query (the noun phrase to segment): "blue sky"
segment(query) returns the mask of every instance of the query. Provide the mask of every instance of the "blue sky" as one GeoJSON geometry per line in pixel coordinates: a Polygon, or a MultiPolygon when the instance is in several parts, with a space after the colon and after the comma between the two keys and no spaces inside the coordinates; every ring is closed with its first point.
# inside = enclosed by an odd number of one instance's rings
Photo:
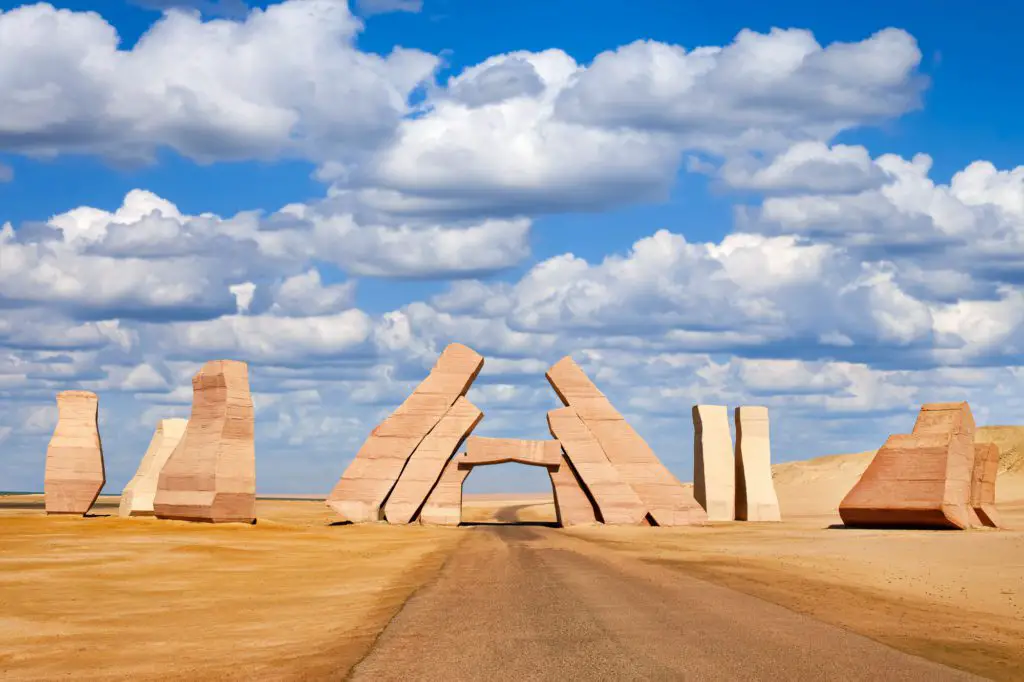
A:
{"type": "MultiPolygon", "coordinates": [[[[1019,51],[1011,34],[1024,10],[1006,3],[937,11],[933,2],[864,2],[854,11],[811,2],[499,2],[379,0],[290,0],[280,3],[123,1],[0,5],[0,62],[19,66],[0,72],[0,225],[9,222],[0,262],[0,488],[38,489],[57,389],[84,388],[100,392],[110,488],[128,480],[158,418],[188,415],[187,379],[206,358],[229,357],[250,361],[257,408],[261,492],[316,492],[329,488],[374,423],[402,398],[447,342],[461,340],[490,361],[471,397],[488,414],[477,433],[545,437],[543,411],[555,405],[542,370],[567,353],[578,359],[684,481],[692,474],[689,407],[696,402],[769,405],[777,461],[876,447],[925,401],[969,399],[980,423],[1013,422],[1019,413],[1020,335],[1024,311],[1016,286],[1024,269],[1024,147],[1017,117],[1023,95],[1012,84],[1019,51]]],[[[535,489],[545,480],[522,466],[474,474],[469,490],[535,489]]]]}

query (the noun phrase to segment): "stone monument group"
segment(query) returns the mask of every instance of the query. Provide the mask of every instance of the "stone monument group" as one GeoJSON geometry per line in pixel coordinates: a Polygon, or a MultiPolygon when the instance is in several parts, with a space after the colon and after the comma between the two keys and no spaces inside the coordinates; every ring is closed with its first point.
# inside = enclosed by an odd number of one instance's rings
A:
{"type": "MultiPolygon", "coordinates": [[[[736,442],[733,448],[726,406],[694,406],[694,483],[692,489],[678,480],[570,356],[550,367],[545,377],[564,406],[546,413],[551,440],[529,440],[472,436],[485,415],[465,397],[484,364],[484,358],[463,344],[451,344],[443,351],[429,374],[397,409],[373,429],[328,496],[327,503],[344,522],[446,525],[461,524],[463,482],[474,467],[513,462],[545,468],[551,480],[558,523],[563,526],[587,524],[679,526],[725,521],[780,521],[780,507],[772,480],[768,409],[744,405],[734,410],[736,442]]],[[[256,522],[254,416],[246,363],[222,359],[206,363],[193,379],[193,402],[189,419],[161,419],[135,475],[122,491],[118,514],[204,522],[256,522]]],[[[999,525],[994,502],[998,452],[994,446],[974,443],[974,420],[966,403],[924,405],[911,434],[891,436],[839,507],[846,525],[962,528],[999,525]]],[[[95,393],[65,390],[57,395],[58,422],[46,453],[45,508],[48,514],[87,514],[106,482],[95,393]]]]}

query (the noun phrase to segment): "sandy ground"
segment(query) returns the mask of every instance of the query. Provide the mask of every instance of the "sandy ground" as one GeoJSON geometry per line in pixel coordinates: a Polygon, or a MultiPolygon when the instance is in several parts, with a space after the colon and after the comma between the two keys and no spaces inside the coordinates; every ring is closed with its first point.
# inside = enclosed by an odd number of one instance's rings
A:
{"type": "MultiPolygon", "coordinates": [[[[550,523],[556,519],[550,495],[466,495],[465,518],[482,526],[460,529],[331,525],[332,513],[320,501],[260,499],[257,526],[217,526],[116,517],[117,497],[102,497],[91,518],[45,517],[39,496],[0,497],[0,678],[44,680],[72,673],[76,679],[339,679],[363,658],[368,672],[389,641],[413,643],[397,623],[425,617],[402,609],[411,594],[445,583],[442,566],[474,565],[460,582],[472,595],[494,583],[496,574],[535,565],[521,591],[540,585],[550,596],[548,607],[531,597],[534,610],[561,623],[583,623],[597,647],[603,632],[618,632],[607,641],[644,659],[642,634],[665,626],[678,635],[680,651],[692,646],[683,620],[654,608],[659,599],[692,599],[703,590],[716,595],[713,603],[682,608],[758,610],[763,600],[806,618],[848,630],[902,651],[997,680],[1024,680],[1024,459],[1024,429],[1000,427],[978,436],[998,441],[1004,456],[997,492],[1003,518],[1011,530],[954,532],[852,530],[837,528],[836,505],[868,463],[871,452],[775,465],[775,481],[786,521],[778,524],[726,524],[703,528],[524,528],[521,532],[541,534],[501,540],[504,530],[487,524],[515,522],[550,523]],[[586,600],[589,579],[619,584],[646,604],[635,623],[615,620],[594,596],[588,616],[560,612],[586,600]],[[554,570],[570,591],[561,597],[542,569],[554,570]],[[639,578],[626,583],[610,566],[639,578]],[[551,551],[533,556],[528,549],[539,544],[551,551]],[[644,592],[653,580],[664,592],[644,592]]],[[[504,638],[536,613],[513,609],[495,612],[489,641],[497,646],[504,638]]],[[[667,658],[648,680],[675,669],[667,658]]],[[[788,656],[812,656],[794,644],[788,656]]],[[[842,637],[831,630],[812,637],[842,637]]],[[[796,629],[815,627],[800,619],[796,629]]]]}
{"type": "Polygon", "coordinates": [[[116,516],[116,497],[95,509],[96,517],[47,517],[27,499],[0,498],[0,678],[7,680],[47,680],[73,673],[74,679],[194,679],[213,680],[340,679],[363,655],[409,595],[436,574],[463,534],[419,527],[330,526],[331,515],[322,502],[258,501],[259,524],[217,526],[143,518],[121,519],[116,516]]]}

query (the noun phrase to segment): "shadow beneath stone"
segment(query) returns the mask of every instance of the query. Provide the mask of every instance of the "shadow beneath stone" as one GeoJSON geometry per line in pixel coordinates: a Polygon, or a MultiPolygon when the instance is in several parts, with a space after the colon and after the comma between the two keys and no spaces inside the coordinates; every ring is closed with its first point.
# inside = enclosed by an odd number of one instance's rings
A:
{"type": "Polygon", "coordinates": [[[840,523],[835,523],[826,527],[830,530],[887,530],[896,531],[903,530],[926,531],[938,532],[949,531],[959,531],[964,530],[953,527],[940,527],[925,525],[911,525],[909,524],[896,526],[879,524],[871,525],[866,524],[851,526],[840,523]]]}
{"type": "Polygon", "coordinates": [[[331,527],[338,526],[344,526],[353,525],[352,521],[339,521],[329,522],[327,525],[331,527]]]}

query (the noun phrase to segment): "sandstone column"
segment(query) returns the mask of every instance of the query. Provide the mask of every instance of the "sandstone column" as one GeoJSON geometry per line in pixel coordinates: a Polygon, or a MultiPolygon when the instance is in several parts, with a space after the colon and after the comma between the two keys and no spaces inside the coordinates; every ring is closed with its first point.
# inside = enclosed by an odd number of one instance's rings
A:
{"type": "Polygon", "coordinates": [[[581,483],[574,473],[568,461],[563,455],[561,464],[557,469],[548,467],[548,473],[553,487],[555,508],[559,525],[563,527],[569,527],[579,525],[593,525],[598,523],[596,512],[581,483]]]}
{"type": "Polygon", "coordinates": [[[437,482],[446,464],[483,417],[483,413],[464,397],[459,397],[441,420],[422,441],[410,457],[385,505],[386,520],[390,523],[408,524],[412,521],[416,513],[424,504],[428,495],[437,482]]]}
{"type": "Polygon", "coordinates": [[[779,504],[772,478],[768,408],[760,406],[744,406],[735,408],[736,445],[735,456],[736,519],[751,521],[781,521],[779,504]]]}
{"type": "Polygon", "coordinates": [[[707,512],[709,521],[731,521],[736,519],[736,468],[732,441],[729,428],[727,407],[715,405],[697,405],[692,408],[694,431],[694,494],[696,499],[707,512]]]}
{"type": "Polygon", "coordinates": [[[142,459],[135,475],[124,488],[121,495],[119,510],[119,516],[123,517],[155,514],[153,504],[156,495],[160,473],[184,434],[187,423],[186,419],[175,418],[160,420],[149,445],[142,459]]]}
{"type": "Polygon", "coordinates": [[[458,526],[461,522],[462,494],[463,483],[473,467],[462,468],[458,466],[458,456],[454,456],[449,460],[436,485],[429,495],[419,515],[420,524],[427,525],[458,526]]]}
{"type": "Polygon", "coordinates": [[[994,443],[974,443],[975,460],[973,470],[971,497],[972,524],[997,528],[1001,526],[1000,518],[995,503],[995,488],[999,465],[999,449],[994,443]]]}
{"type": "Polygon", "coordinates": [[[240,522],[251,523],[255,521],[255,473],[254,412],[250,393],[247,364],[238,360],[208,361],[193,379],[193,405],[184,435],[159,474],[154,506],[155,515],[160,518],[213,522],[240,522]]]}
{"type": "Polygon", "coordinates": [[[647,511],[645,505],[633,489],[622,478],[606,456],[600,445],[571,407],[565,407],[547,412],[547,417],[550,433],[559,441],[567,459],[594,500],[600,520],[607,525],[643,525],[647,511]]]}
{"type": "Polygon", "coordinates": [[[650,517],[659,526],[686,525],[701,525],[707,522],[707,514],[692,495],[662,463],[644,440],[612,405],[571,357],[567,356],[547,370],[546,377],[563,403],[573,409],[600,445],[606,456],[624,481],[630,485],[644,504],[650,517]]]}
{"type": "Polygon", "coordinates": [[[442,353],[430,373],[411,395],[386,419],[373,430],[328,497],[327,504],[344,519],[353,522],[383,521],[382,506],[397,482],[409,458],[428,434],[434,429],[458,399],[466,394],[483,365],[483,358],[473,350],[461,344],[450,344],[442,353]]]}
{"type": "Polygon", "coordinates": [[[71,514],[84,515],[92,507],[105,483],[105,472],[101,441],[98,429],[98,398],[96,394],[88,391],[71,390],[57,393],[58,421],[47,450],[44,483],[44,506],[47,514],[71,514]]]}

